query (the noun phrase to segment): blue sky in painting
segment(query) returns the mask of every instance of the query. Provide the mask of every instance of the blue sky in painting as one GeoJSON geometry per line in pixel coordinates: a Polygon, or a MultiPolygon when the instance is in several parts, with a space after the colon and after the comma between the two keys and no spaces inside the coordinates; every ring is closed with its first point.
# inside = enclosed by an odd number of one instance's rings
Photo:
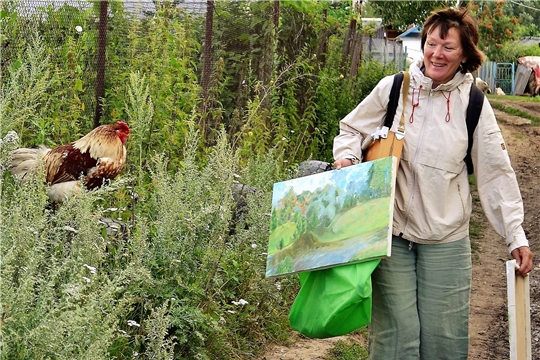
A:
{"type": "Polygon", "coordinates": [[[372,162],[366,162],[344,168],[340,170],[335,170],[304,177],[276,183],[274,184],[273,191],[272,206],[276,206],[280,199],[282,199],[291,187],[296,194],[300,194],[304,191],[309,191],[313,192],[331,182],[337,187],[347,192],[350,184],[354,182],[359,183],[366,183],[368,174],[372,162]]]}

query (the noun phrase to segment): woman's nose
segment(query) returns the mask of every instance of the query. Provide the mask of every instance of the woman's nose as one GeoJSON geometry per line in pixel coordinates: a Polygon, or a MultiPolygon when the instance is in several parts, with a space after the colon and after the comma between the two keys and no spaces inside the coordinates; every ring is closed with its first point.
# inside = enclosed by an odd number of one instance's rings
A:
{"type": "Polygon", "coordinates": [[[438,46],[436,46],[435,50],[434,48],[434,53],[432,54],[436,57],[440,57],[441,56],[443,51],[442,47],[438,46]]]}

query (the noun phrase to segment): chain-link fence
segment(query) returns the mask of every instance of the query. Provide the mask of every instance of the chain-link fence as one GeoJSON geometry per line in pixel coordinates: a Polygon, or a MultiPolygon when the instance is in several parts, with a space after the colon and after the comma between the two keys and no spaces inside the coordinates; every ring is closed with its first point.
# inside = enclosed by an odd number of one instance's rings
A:
{"type": "Polygon", "coordinates": [[[138,74],[149,86],[149,96],[156,110],[154,126],[182,133],[190,117],[196,117],[206,140],[211,143],[215,141],[217,130],[223,125],[229,135],[245,141],[245,132],[259,135],[260,139],[250,142],[251,152],[261,144],[267,147],[283,138],[288,138],[287,148],[303,159],[320,151],[322,146],[329,155],[329,139],[336,134],[338,120],[360,102],[383,74],[405,69],[405,55],[400,44],[380,38],[384,32],[377,28],[370,37],[366,35],[343,2],[224,1],[208,0],[143,1],[19,0],[1,2],[1,51],[2,83],[6,82],[20,64],[33,56],[25,52],[37,37],[45,46],[39,61],[46,61],[54,87],[49,87],[40,112],[34,114],[29,123],[43,133],[51,133],[50,124],[61,119],[71,132],[84,132],[88,127],[125,119],[127,115],[126,106],[133,74],[138,74]],[[367,61],[380,63],[378,70],[361,66],[367,61]],[[312,141],[308,147],[305,142],[306,136],[312,141]],[[261,128],[258,133],[250,127],[261,128]]]}

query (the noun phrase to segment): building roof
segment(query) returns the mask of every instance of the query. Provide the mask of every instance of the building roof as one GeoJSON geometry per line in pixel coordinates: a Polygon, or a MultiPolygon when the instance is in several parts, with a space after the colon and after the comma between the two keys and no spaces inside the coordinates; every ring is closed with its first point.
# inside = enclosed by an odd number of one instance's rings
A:
{"type": "Polygon", "coordinates": [[[415,25],[404,32],[395,38],[396,41],[402,41],[404,38],[413,39],[419,38],[420,36],[421,31],[419,26],[415,25]]]}
{"type": "Polygon", "coordinates": [[[524,44],[527,45],[540,45],[540,37],[530,36],[526,36],[528,37],[523,37],[516,41],[518,43],[524,44]]]}

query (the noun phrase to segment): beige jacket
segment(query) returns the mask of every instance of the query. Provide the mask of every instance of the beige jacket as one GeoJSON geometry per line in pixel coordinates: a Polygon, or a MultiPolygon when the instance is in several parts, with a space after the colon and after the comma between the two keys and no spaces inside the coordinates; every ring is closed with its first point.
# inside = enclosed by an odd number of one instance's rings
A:
{"type": "MultiPolygon", "coordinates": [[[[405,141],[397,178],[393,225],[393,233],[413,242],[424,244],[446,243],[468,237],[472,203],[465,160],[468,143],[465,116],[473,75],[459,73],[450,81],[433,89],[431,80],[422,74],[419,62],[410,66],[411,82],[405,112],[405,141]]],[[[474,135],[472,155],[479,195],[485,214],[496,231],[505,239],[509,252],[520,246],[529,246],[522,227],[524,213],[522,200],[514,171],[511,165],[506,146],[489,101],[485,98],[479,122],[474,135]]],[[[393,78],[389,76],[382,79],[370,94],[350,113],[340,121],[340,133],[334,140],[334,159],[361,157],[361,144],[364,138],[373,132],[380,125],[385,114],[393,78]]],[[[392,130],[396,130],[403,107],[400,99],[392,130]]]]}

